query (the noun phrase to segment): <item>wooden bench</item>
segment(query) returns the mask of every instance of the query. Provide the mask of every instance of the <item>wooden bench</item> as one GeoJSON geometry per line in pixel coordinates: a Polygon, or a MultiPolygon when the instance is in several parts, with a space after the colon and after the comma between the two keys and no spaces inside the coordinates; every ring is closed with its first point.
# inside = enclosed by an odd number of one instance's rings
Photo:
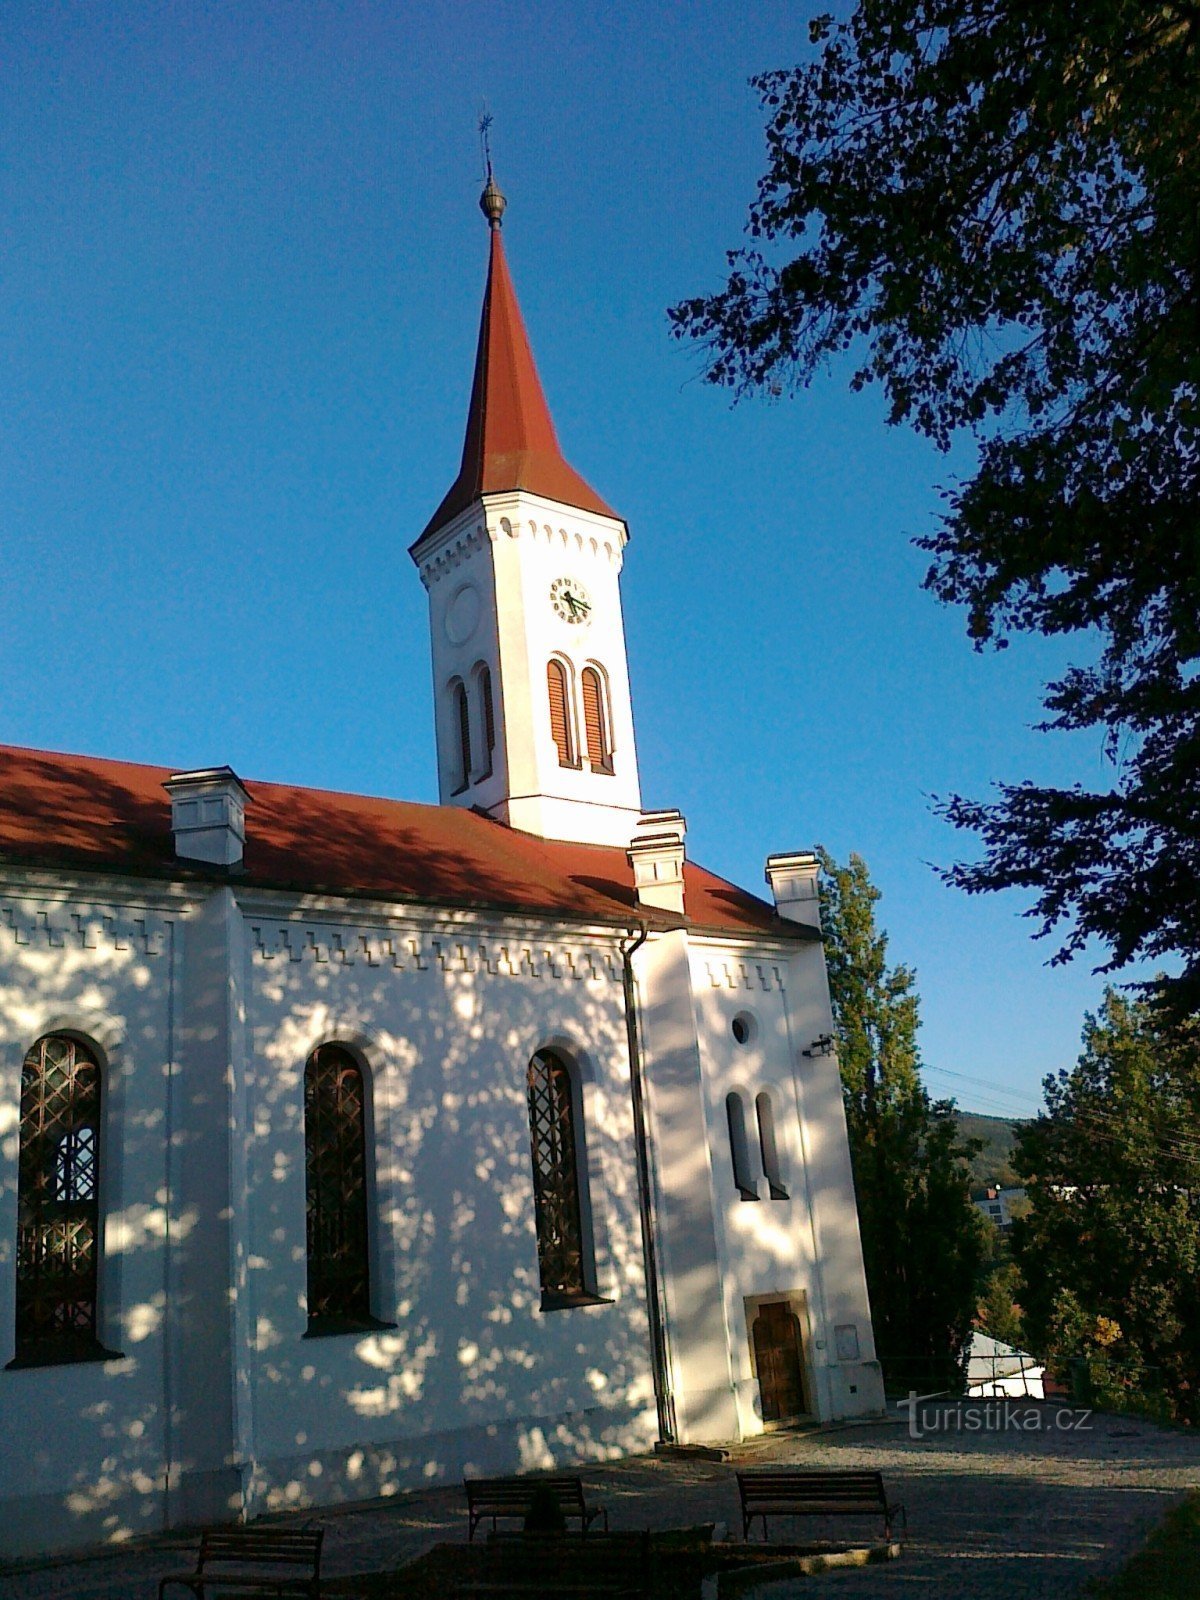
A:
{"type": "Polygon", "coordinates": [[[169,1574],[159,1583],[159,1600],[168,1586],[174,1584],[189,1588],[197,1598],[214,1589],[236,1589],[243,1594],[310,1597],[317,1600],[320,1594],[320,1561],[324,1530],[267,1529],[236,1527],[203,1533],[195,1569],[169,1574]]]}
{"type": "Polygon", "coordinates": [[[743,1520],[743,1538],[748,1538],[753,1518],[762,1518],[764,1540],[768,1537],[767,1518],[778,1516],[883,1515],[885,1540],[891,1541],[893,1522],[899,1516],[907,1532],[905,1507],[888,1502],[881,1473],[874,1471],[811,1471],[760,1469],[737,1473],[743,1520]]]}
{"type": "Polygon", "coordinates": [[[594,1521],[601,1520],[604,1531],[608,1530],[607,1510],[587,1504],[581,1479],[577,1476],[551,1476],[532,1478],[496,1478],[464,1479],[469,1520],[469,1540],[473,1540],[478,1522],[489,1517],[494,1531],[499,1519],[525,1519],[534,1493],[542,1490],[550,1492],[565,1520],[577,1519],[585,1535],[594,1521]]]}

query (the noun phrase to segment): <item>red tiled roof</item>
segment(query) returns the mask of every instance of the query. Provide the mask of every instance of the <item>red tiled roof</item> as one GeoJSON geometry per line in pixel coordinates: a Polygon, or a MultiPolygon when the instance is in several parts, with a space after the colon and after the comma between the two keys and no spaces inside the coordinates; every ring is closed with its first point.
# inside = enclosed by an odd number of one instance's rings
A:
{"type": "MultiPolygon", "coordinates": [[[[440,905],[521,911],[575,921],[629,924],[638,917],[631,869],[623,849],[538,839],[466,810],[249,781],[243,883],[261,887],[440,905]]],[[[0,861],[41,868],[65,868],[164,879],[221,878],[221,870],[176,860],[170,826],[170,802],[163,788],[169,768],[0,746],[0,861]]],[[[742,935],[761,933],[794,938],[811,937],[803,927],[781,920],[770,905],[689,861],[685,869],[686,920],[691,926],[742,935]]],[[[679,920],[659,913],[644,918],[656,926],[679,920]]]]}
{"type": "Polygon", "coordinates": [[[562,503],[612,517],[618,516],[563,459],[506,263],[499,228],[491,232],[491,251],[464,447],[459,474],[414,546],[414,550],[428,535],[460,514],[479,494],[523,489],[562,503]]]}

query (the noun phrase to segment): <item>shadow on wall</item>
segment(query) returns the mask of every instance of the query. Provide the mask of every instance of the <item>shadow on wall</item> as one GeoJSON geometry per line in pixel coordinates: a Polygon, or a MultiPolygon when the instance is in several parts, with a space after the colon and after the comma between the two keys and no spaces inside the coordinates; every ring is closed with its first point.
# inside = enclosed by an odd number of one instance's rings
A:
{"type": "Polygon", "coordinates": [[[254,1098],[264,1131],[249,1165],[253,1268],[248,1282],[256,1328],[251,1357],[258,1458],[254,1502],[268,1507],[379,1493],[464,1470],[505,1470],[622,1453],[653,1439],[653,1407],[621,988],[609,978],[532,980],[429,966],[398,986],[394,972],[324,965],[300,975],[301,963],[265,963],[255,1021],[255,1059],[263,1065],[254,1098]],[[374,1164],[374,1314],[394,1328],[306,1340],[304,1253],[295,1246],[304,1206],[303,1064],[314,1043],[339,1035],[359,1049],[371,1078],[374,1164]],[[592,1285],[601,1303],[544,1311],[538,1265],[526,1073],[531,1055],[549,1043],[571,1058],[583,1082],[580,1165],[592,1285]]]}
{"type": "Polygon", "coordinates": [[[187,1481],[208,1476],[208,1505],[217,1516],[377,1496],[450,1476],[610,1457],[650,1444],[655,1432],[621,985],[599,965],[587,976],[504,976],[428,956],[403,967],[326,959],[311,942],[297,961],[250,942],[244,1021],[249,1062],[244,1101],[222,1081],[172,1082],[169,1047],[171,935],[164,918],[140,911],[135,921],[85,917],[77,945],[31,923],[24,944],[0,921],[0,1069],[0,1338],[11,1355],[20,1060],[39,1034],[64,1024],[94,1040],[103,1064],[105,1101],[100,1183],[103,1241],[99,1295],[101,1337],[122,1359],[0,1372],[5,1433],[34,1442],[0,1469],[11,1555],[142,1534],[188,1516],[187,1481]],[[371,1311],[386,1327],[308,1339],[303,1067],[316,1044],[340,1037],[363,1058],[371,1087],[371,1311]],[[548,1043],[572,1052],[582,1077],[583,1163],[599,1304],[542,1311],[525,1078],[529,1057],[548,1043]],[[231,1226],[236,1258],[232,1371],[207,1368],[204,1296],[182,1270],[222,1255],[208,1235],[231,1226]],[[181,1187],[179,1173],[198,1170],[213,1129],[246,1173],[231,1209],[218,1182],[181,1187]],[[222,1456],[214,1460],[213,1416],[229,1415],[222,1456]]]}

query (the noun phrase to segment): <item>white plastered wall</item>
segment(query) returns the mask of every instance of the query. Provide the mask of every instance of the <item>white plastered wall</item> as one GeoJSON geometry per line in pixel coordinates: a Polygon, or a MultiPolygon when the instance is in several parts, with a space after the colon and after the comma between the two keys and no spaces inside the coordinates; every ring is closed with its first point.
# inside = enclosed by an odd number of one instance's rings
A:
{"type": "MultiPolygon", "coordinates": [[[[103,1065],[101,1340],[122,1359],[0,1372],[0,1420],[5,1436],[37,1442],[0,1460],[0,1548],[10,1557],[296,1504],[320,1505],[462,1474],[583,1461],[646,1447],[656,1434],[619,947],[615,933],[366,905],[326,904],[217,887],[188,893],[128,885],[74,892],[21,884],[0,901],[0,1361],[11,1355],[20,1070],[25,1051],[45,1032],[66,1028],[92,1043],[103,1065]],[[360,1055],[370,1088],[374,1312],[390,1329],[307,1340],[303,1067],[313,1047],[338,1039],[360,1055]],[[577,1068],[597,1295],[608,1303],[551,1312],[540,1308],[525,1081],[528,1058],[540,1047],[556,1048],[577,1068]]],[[[820,946],[790,945],[759,953],[680,932],[654,936],[637,958],[645,1071],[676,1398],[684,1437],[726,1438],[758,1428],[745,1322],[746,1298],[802,1288],[824,1353],[815,1382],[821,1416],[847,1416],[877,1409],[877,1385],[835,1062],[800,1052],[830,1027],[820,946]],[[731,1084],[753,1091],[765,1075],[778,1095],[776,1129],[791,1196],[788,1203],[731,1199],[723,1097],[731,1084]],[[729,1023],[744,1008],[761,1021],[756,1055],[735,1050],[729,1023]],[[832,1359],[837,1326],[857,1328],[861,1360],[832,1359]]]]}
{"type": "Polygon", "coordinates": [[[836,1059],[832,1054],[803,1055],[811,1042],[831,1032],[822,949],[817,943],[758,950],[692,939],[691,971],[706,1093],[714,1217],[720,1253],[723,1296],[740,1430],[744,1436],[762,1430],[761,1400],[753,1368],[750,1325],[758,1299],[788,1299],[802,1324],[807,1402],[821,1420],[878,1413],[883,1407],[882,1383],[875,1357],[836,1059]],[[739,1093],[744,1103],[752,1180],[758,1199],[742,1199],[734,1182],[726,1106],[728,1094],[739,1093]],[[771,1096],[779,1164],[788,1199],[772,1198],[763,1165],[756,1120],[756,1098],[763,1090],[771,1096]],[[734,1034],[735,1018],[746,1037],[743,1043],[734,1034]]]}
{"type": "Polygon", "coordinates": [[[188,1213],[171,1206],[166,1156],[172,1057],[171,1014],[182,911],[116,891],[101,898],[11,882],[0,891],[0,1438],[0,1553],[11,1558],[156,1531],[164,1520],[170,1401],[164,1363],[166,1273],[165,1234],[188,1228],[188,1213]],[[14,1353],[14,1298],[21,1068],[25,1053],[50,1031],[72,1033],[91,1048],[101,1065],[99,1340],[122,1359],[7,1370],[14,1353]]]}
{"type": "Polygon", "coordinates": [[[248,1473],[249,1511],[373,1496],[440,1479],[606,1457],[648,1446],[656,1432],[638,1207],[620,962],[612,936],[566,940],[513,925],[377,919],[343,910],[292,917],[281,904],[247,906],[247,1217],[243,1394],[255,1456],[248,1473]],[[374,1163],[373,1314],[392,1328],[307,1339],[303,1071],[312,1049],[339,1040],[357,1052],[368,1077],[374,1163]],[[531,1055],[551,1045],[578,1068],[585,1125],[586,1180],[600,1304],[543,1312],[540,1303],[525,1073],[531,1055]]]}
{"type": "Polygon", "coordinates": [[[640,791],[619,583],[626,533],[621,522],[516,491],[487,497],[437,533],[421,550],[419,566],[429,596],[440,790],[442,802],[480,806],[515,827],[547,837],[620,845],[628,844],[640,815],[640,791]],[[611,719],[612,773],[592,771],[586,758],[580,676],[589,664],[602,670],[611,719]],[[580,765],[562,767],[551,730],[546,681],[547,661],[555,655],[567,666],[580,765]],[[490,776],[480,777],[484,764],[477,699],[471,692],[471,675],[480,661],[490,665],[495,699],[497,747],[490,776]],[[459,729],[449,688],[456,679],[467,684],[472,717],[473,783],[460,792],[459,729]],[[550,598],[552,583],[566,576],[584,584],[592,604],[587,623],[570,624],[555,613],[550,598]]]}

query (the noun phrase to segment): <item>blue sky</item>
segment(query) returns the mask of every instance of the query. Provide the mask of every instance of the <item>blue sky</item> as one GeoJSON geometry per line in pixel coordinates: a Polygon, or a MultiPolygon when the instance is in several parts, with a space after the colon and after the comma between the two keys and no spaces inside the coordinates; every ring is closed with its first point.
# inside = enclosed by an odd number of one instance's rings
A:
{"type": "Polygon", "coordinates": [[[766,854],[823,842],[838,858],[859,850],[880,887],[893,957],[917,967],[929,1085],[973,1109],[1016,1115],[1036,1108],[1042,1075],[1075,1059],[1082,1016],[1102,992],[1086,965],[1051,970],[1015,895],[972,901],[942,886],[930,868],[972,848],[930,813],[931,794],[980,794],[997,778],[1103,782],[1100,740],[1037,735],[1038,685],[1068,658],[1061,646],[1019,641],[1004,655],[975,656],[958,615],[925,596],[913,536],[929,528],[956,463],[884,422],[877,396],[851,396],[839,371],[798,397],[731,406],[667,332],[667,304],[717,284],[763,166],[762,119],[747,77],[803,55],[809,5],[490,4],[7,2],[0,10],[0,369],[6,374],[0,488],[3,533],[0,740],[187,767],[227,761],[244,775],[428,801],[436,799],[425,596],[406,550],[457,471],[486,258],[477,117],[490,109],[509,260],[565,454],[632,527],[623,590],[645,804],[684,810],[692,855],[759,892],[766,854]]]}

